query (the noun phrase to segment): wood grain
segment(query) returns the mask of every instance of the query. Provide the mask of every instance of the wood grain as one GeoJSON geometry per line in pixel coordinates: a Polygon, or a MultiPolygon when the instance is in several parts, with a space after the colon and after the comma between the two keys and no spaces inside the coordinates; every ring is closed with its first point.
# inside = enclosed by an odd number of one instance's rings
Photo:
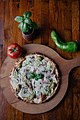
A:
{"type": "MultiPolygon", "coordinates": [[[[65,41],[76,41],[76,39],[80,39],[79,37],[80,29],[80,1],[78,0],[1,0],[0,3],[0,49],[0,67],[2,64],[5,57],[6,59],[6,53],[7,47],[10,43],[15,42],[19,43],[21,45],[25,44],[25,40],[22,37],[21,31],[19,31],[19,29],[17,27],[18,24],[14,21],[14,17],[18,14],[18,15],[22,15],[24,11],[30,10],[32,13],[33,14],[32,19],[37,22],[40,28],[39,35],[39,36],[34,39],[33,43],[41,43],[51,47],[57,51],[60,55],[67,59],[71,59],[80,56],[80,51],[79,51],[75,53],[68,53],[58,49],[52,41],[50,35],[51,30],[54,29],[57,31],[64,40],[65,41]]],[[[71,71],[69,78],[69,85],[67,93],[65,97],[61,103],[54,109],[44,114],[35,115],[27,114],[22,113],[12,108],[6,101],[1,91],[0,89],[0,120],[12,120],[12,119],[16,120],[20,119],[25,120],[35,120],[33,119],[40,120],[79,120],[80,118],[80,99],[79,101],[80,95],[80,72],[80,68],[75,68],[75,69],[71,71]]]]}

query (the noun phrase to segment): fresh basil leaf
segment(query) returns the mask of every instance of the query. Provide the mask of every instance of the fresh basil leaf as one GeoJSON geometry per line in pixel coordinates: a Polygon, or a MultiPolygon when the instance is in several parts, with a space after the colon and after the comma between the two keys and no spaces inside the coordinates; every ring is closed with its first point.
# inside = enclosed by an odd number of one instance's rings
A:
{"type": "Polygon", "coordinates": [[[33,73],[28,73],[27,76],[28,79],[35,79],[36,80],[41,79],[45,76],[42,74],[38,74],[31,72],[33,73]]]}
{"type": "Polygon", "coordinates": [[[23,20],[23,17],[21,16],[17,16],[16,18],[15,16],[15,21],[20,22],[24,21],[23,20]]]}
{"type": "Polygon", "coordinates": [[[22,21],[18,26],[18,27],[22,32],[23,26],[24,25],[22,21]]]}
{"type": "Polygon", "coordinates": [[[32,13],[30,11],[28,12],[24,12],[23,16],[25,17],[23,18],[27,18],[31,17],[32,13]]]}
{"type": "Polygon", "coordinates": [[[24,22],[31,25],[32,24],[32,20],[27,18],[26,17],[24,22]]]}
{"type": "Polygon", "coordinates": [[[25,33],[29,31],[29,28],[27,24],[25,22],[23,25],[22,32],[25,33]]]}
{"type": "Polygon", "coordinates": [[[35,80],[41,79],[45,76],[42,74],[36,74],[35,76],[35,80]]]}

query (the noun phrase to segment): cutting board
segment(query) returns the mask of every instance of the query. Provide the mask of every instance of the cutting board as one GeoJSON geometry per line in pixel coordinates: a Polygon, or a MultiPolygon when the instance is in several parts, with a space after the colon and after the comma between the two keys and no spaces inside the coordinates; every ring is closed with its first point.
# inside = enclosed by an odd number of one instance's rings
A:
{"type": "Polygon", "coordinates": [[[0,84],[3,91],[3,93],[9,104],[10,104],[15,108],[23,112],[33,114],[37,114],[46,112],[52,109],[58,105],[65,95],[66,92],[68,87],[68,79],[70,71],[74,68],[78,66],[80,66],[80,58],[77,58],[70,60],[63,59],[59,54],[49,47],[43,45],[37,44],[26,44],[28,45],[24,45],[23,48],[26,52],[27,50],[27,55],[33,53],[39,53],[43,54],[48,57],[52,59],[57,65],[60,72],[60,82],[61,80],[60,84],[59,89],[55,95],[48,101],[44,103],[40,104],[36,105],[38,104],[33,104],[27,103],[17,98],[14,94],[11,89],[11,86],[9,80],[10,79],[9,76],[12,69],[16,60],[12,59],[8,57],[5,60],[2,66],[0,73],[0,84]]]}

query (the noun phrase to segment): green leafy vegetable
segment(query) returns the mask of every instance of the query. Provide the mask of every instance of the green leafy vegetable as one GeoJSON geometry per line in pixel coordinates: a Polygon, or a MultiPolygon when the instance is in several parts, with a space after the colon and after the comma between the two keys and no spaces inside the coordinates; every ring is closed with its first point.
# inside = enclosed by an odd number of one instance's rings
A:
{"type": "Polygon", "coordinates": [[[32,13],[30,11],[28,12],[24,12],[23,14],[24,18],[28,18],[31,17],[32,13]]]}
{"type": "Polygon", "coordinates": [[[42,74],[36,74],[35,76],[35,80],[41,79],[45,76],[42,74]]]}
{"type": "Polygon", "coordinates": [[[23,16],[19,16],[15,17],[15,21],[19,22],[20,24],[19,23],[18,27],[23,33],[30,34],[33,30],[34,28],[34,30],[37,29],[38,29],[38,28],[37,24],[30,19],[30,18],[32,14],[29,10],[28,12],[24,12],[23,16]]]}
{"type": "Polygon", "coordinates": [[[15,21],[19,22],[23,22],[23,17],[21,16],[17,16],[15,19],[15,21]]]}
{"type": "Polygon", "coordinates": [[[43,78],[45,76],[42,74],[37,74],[32,72],[32,73],[27,74],[28,79],[33,79],[38,80],[43,78]]]}

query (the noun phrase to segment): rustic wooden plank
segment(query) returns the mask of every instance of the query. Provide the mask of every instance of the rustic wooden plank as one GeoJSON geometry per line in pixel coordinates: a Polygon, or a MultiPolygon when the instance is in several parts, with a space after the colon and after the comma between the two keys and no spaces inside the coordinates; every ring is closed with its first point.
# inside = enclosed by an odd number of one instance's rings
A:
{"type": "Polygon", "coordinates": [[[18,23],[14,20],[17,15],[18,17],[19,13],[19,9],[18,4],[20,3],[16,2],[13,2],[13,0],[10,0],[10,4],[9,2],[10,6],[10,23],[11,31],[10,29],[11,33],[11,43],[14,43],[12,42],[16,43],[15,42],[18,43],[19,43],[18,40],[19,31],[18,27],[18,23]]]}
{"type": "MultiPolygon", "coordinates": [[[[63,40],[65,42],[66,42],[71,39],[70,37],[72,36],[67,36],[67,40],[65,34],[66,34],[66,30],[69,29],[71,29],[71,0],[70,2],[66,1],[65,2],[59,1],[58,4],[58,21],[57,26],[58,24],[57,29],[60,36],[63,40]],[[66,27],[68,24],[69,27],[68,28],[66,27]],[[69,17],[68,15],[69,13],[69,17]]],[[[59,49],[56,47],[56,49],[59,53],[61,55],[65,58],[68,59],[70,59],[71,53],[69,53],[59,49]],[[66,52],[66,56],[65,54],[66,52]]]]}
{"type": "Polygon", "coordinates": [[[4,26],[4,2],[1,2],[0,7],[0,45],[4,44],[3,43],[4,37],[4,28],[3,30],[4,26]]]}
{"type": "Polygon", "coordinates": [[[45,0],[41,1],[41,43],[47,45],[48,45],[49,37],[49,21],[48,17],[49,19],[48,13],[49,15],[49,0],[45,0]],[[45,7],[44,5],[45,3],[45,7]]]}
{"type": "Polygon", "coordinates": [[[15,120],[23,120],[23,113],[15,109],[15,120]]]}
{"type": "Polygon", "coordinates": [[[73,120],[80,120],[80,104],[79,106],[80,102],[80,92],[76,94],[73,94],[73,120]]]}
{"type": "Polygon", "coordinates": [[[54,48],[54,51],[56,46],[54,43],[51,38],[51,32],[52,30],[56,30],[57,26],[58,16],[57,4],[55,4],[55,1],[51,1],[53,0],[49,1],[49,24],[50,28],[49,39],[49,46],[53,48],[54,48]]]}
{"type": "MultiPolygon", "coordinates": [[[[65,41],[71,40],[72,36],[71,35],[71,2],[65,3],[61,1],[57,1],[56,5],[55,2],[51,1],[50,4],[51,7],[49,7],[54,9],[50,9],[50,15],[51,17],[50,21],[50,25],[51,27],[49,28],[53,29],[57,30],[57,31],[59,34],[64,40],[65,41]],[[66,17],[70,16],[69,17],[69,18],[66,17]],[[67,18],[68,19],[68,23],[67,20],[67,18]],[[52,15],[53,13],[53,16],[51,16],[52,15]],[[66,12],[67,14],[65,14],[66,12]],[[67,21],[67,25],[66,24],[67,21]],[[67,12],[68,10],[68,13],[67,12]]],[[[71,103],[72,99],[72,93],[71,91],[70,93],[68,89],[69,95],[68,93],[67,99],[66,97],[63,102],[61,103],[63,104],[60,104],[59,108],[57,107],[59,109],[54,110],[56,111],[52,113],[54,113],[54,116],[57,116],[53,119],[57,118],[55,119],[60,120],[64,120],[65,117],[65,120],[73,118],[72,117],[72,101],[71,103]]],[[[52,48],[56,50],[65,58],[69,59],[71,58],[71,54],[70,53],[66,53],[66,52],[59,50],[61,49],[56,48],[56,47],[52,41],[51,42],[51,38],[49,38],[49,44],[52,48]]]]}
{"type": "Polygon", "coordinates": [[[50,110],[52,111],[47,112],[47,115],[46,113],[42,114],[42,120],[53,120],[51,119],[55,120],[56,118],[55,114],[55,110],[50,110]]]}
{"type": "Polygon", "coordinates": [[[3,45],[0,45],[0,67],[1,67],[3,60],[3,45]]]}
{"type": "Polygon", "coordinates": [[[6,57],[7,53],[6,49],[7,51],[8,41],[10,42],[11,36],[10,25],[10,21],[9,23],[10,19],[10,11],[9,7],[10,9],[9,4],[9,0],[5,1],[4,2],[4,56],[6,57]]]}
{"type": "MultiPolygon", "coordinates": [[[[24,0],[24,3],[23,0],[20,0],[20,15],[23,15],[24,12],[27,11],[28,7],[27,2],[27,0],[26,1],[24,0]]],[[[20,44],[25,44],[26,43],[22,36],[22,33],[19,29],[19,40],[20,44]]]]}
{"type": "Polygon", "coordinates": [[[15,109],[10,105],[9,104],[7,111],[7,119],[10,120],[15,120],[15,109]]]}
{"type": "MultiPolygon", "coordinates": [[[[74,1],[72,3],[72,40],[75,41],[78,39],[79,41],[80,37],[80,26],[79,28],[80,24],[80,1],[78,0],[74,1]]],[[[74,54],[71,55],[75,57],[77,56],[77,51],[74,56],[74,54]]],[[[78,52],[78,53],[80,57],[80,52],[78,52]]]]}
{"type": "MultiPolygon", "coordinates": [[[[72,35],[71,30],[65,29],[64,32],[64,39],[63,40],[67,42],[73,41],[72,40],[72,35]]],[[[64,51],[63,54],[65,59],[72,59],[72,53],[67,52],[67,53],[66,55],[64,51]]],[[[67,22],[66,20],[65,24],[67,22]]]]}
{"type": "Polygon", "coordinates": [[[23,116],[23,120],[31,120],[31,114],[28,114],[24,113],[23,116]]]}
{"type": "MultiPolygon", "coordinates": [[[[64,14],[65,16],[64,16],[64,21],[65,21],[64,28],[65,30],[71,30],[71,27],[72,27],[71,21],[72,22],[71,9],[70,8],[68,10],[66,9],[64,10],[64,14]]],[[[70,6],[71,7],[71,6],[70,6]]]]}
{"type": "Polygon", "coordinates": [[[4,37],[4,2],[2,1],[0,5],[0,67],[2,65],[3,59],[3,49],[4,37]]]}
{"type": "MultiPolygon", "coordinates": [[[[1,1],[0,6],[0,68],[1,68],[3,60],[3,50],[4,36],[4,3],[5,2],[1,1]]],[[[6,120],[6,115],[7,111],[6,113],[7,103],[3,95],[3,93],[1,89],[1,86],[0,88],[0,120],[6,120]]]]}
{"type": "Polygon", "coordinates": [[[30,115],[30,119],[28,120],[42,120],[42,116],[39,114],[35,115],[30,115]]]}
{"type": "Polygon", "coordinates": [[[7,110],[6,112],[8,105],[8,104],[3,95],[3,93],[1,89],[1,86],[0,89],[0,120],[7,120],[7,110]]]}
{"type": "MultiPolygon", "coordinates": [[[[51,5],[53,9],[50,9],[51,12],[49,13],[51,14],[49,18],[52,18],[50,20],[50,26],[51,30],[56,30],[60,36],[63,40],[64,42],[71,41],[72,41],[72,37],[71,34],[72,36],[71,27],[71,21],[72,23],[71,18],[72,18],[71,15],[71,4],[72,6],[71,2],[69,2],[65,1],[67,2],[57,1],[56,5],[55,2],[50,2],[50,7],[51,5]],[[52,13],[54,15],[51,17],[52,13]]],[[[65,52],[56,47],[56,46],[52,40],[50,35],[49,40],[49,45],[53,48],[61,55],[65,58],[67,59],[71,59],[71,53],[65,52]]]]}
{"type": "Polygon", "coordinates": [[[72,37],[73,41],[77,40],[77,36],[79,35],[79,1],[77,0],[75,1],[73,1],[72,4],[72,37]]]}
{"type": "Polygon", "coordinates": [[[62,115],[63,120],[64,120],[65,117],[65,120],[66,120],[70,119],[68,120],[72,119],[73,112],[72,109],[72,102],[73,100],[71,87],[70,89],[68,88],[68,96],[67,96],[63,107],[63,111],[61,117],[62,115]],[[64,113],[65,116],[63,116],[64,113]],[[70,90],[70,93],[69,91],[70,90]]]}
{"type": "MultiPolygon", "coordinates": [[[[11,4],[12,6],[11,1],[7,0],[8,1],[4,1],[4,16],[5,14],[4,21],[4,39],[5,37],[4,42],[4,55],[6,58],[6,53],[7,47],[10,43],[14,41],[14,39],[12,39],[12,34],[13,36],[12,31],[13,27],[11,26],[12,24],[11,23],[13,22],[11,16],[12,18],[12,8],[11,4]]],[[[10,120],[14,120],[14,111],[13,107],[12,107],[8,104],[6,104],[7,105],[7,109],[5,105],[5,104],[2,106],[3,111],[4,110],[3,114],[6,110],[7,114],[4,115],[2,114],[4,116],[3,120],[7,120],[6,119],[10,120]]],[[[4,98],[3,101],[4,102],[4,98]]],[[[6,103],[6,99],[5,101],[6,103]]]]}
{"type": "Polygon", "coordinates": [[[78,67],[78,68],[73,70],[72,73],[72,77],[73,75],[72,79],[72,83],[73,95],[73,119],[76,120],[76,119],[79,120],[80,118],[80,104],[79,106],[80,102],[80,86],[79,88],[80,84],[80,67],[78,67]]]}
{"type": "Polygon", "coordinates": [[[80,93],[80,87],[79,87],[80,86],[80,67],[74,69],[71,71],[71,74],[72,74],[70,79],[72,80],[72,86],[71,86],[73,90],[73,94],[77,94],[80,93]],[[71,78],[72,78],[72,79],[71,78]]]}
{"type": "MultiPolygon", "coordinates": [[[[12,29],[11,32],[12,30],[11,37],[11,42],[18,43],[20,45],[22,45],[22,39],[21,32],[18,28],[18,24],[20,23],[18,23],[14,20],[16,16],[20,15],[20,1],[19,0],[17,1],[12,2],[14,1],[12,0],[10,0],[10,24],[12,29]]],[[[13,116],[13,119],[18,120],[22,120],[23,118],[23,113],[15,109],[12,108],[14,107],[10,107],[10,111],[13,111],[9,113],[12,113],[10,114],[9,114],[8,119],[11,119],[11,116],[13,116]]],[[[9,109],[9,108],[8,107],[8,109],[9,109]]]]}
{"type": "MultiPolygon", "coordinates": [[[[64,1],[64,23],[65,21],[64,28],[64,41],[67,41],[65,42],[70,41],[76,41],[77,37],[79,40],[78,35],[79,37],[79,1],[77,1],[79,0],[75,1],[71,0],[73,1],[64,1]],[[76,40],[73,36],[74,36],[73,29],[73,25],[75,28],[75,26],[78,28],[76,28],[78,32],[77,34],[75,31],[76,36],[76,40]],[[76,23],[75,21],[74,18],[75,19],[77,19],[76,23]],[[76,25],[77,22],[77,26],[76,25]]],[[[63,52],[65,58],[68,59],[70,59],[76,57],[77,53],[78,52],[74,53],[67,53],[67,54],[66,56],[63,52]]]]}
{"type": "MultiPolygon", "coordinates": [[[[4,28],[3,30],[4,23],[3,25],[4,19],[4,2],[2,1],[0,5],[0,69],[2,64],[3,58],[3,46],[4,34],[4,30],[3,32],[4,28]]],[[[6,105],[6,101],[5,100],[0,86],[0,120],[6,120],[6,110],[5,112],[6,105]]]]}
{"type": "Polygon", "coordinates": [[[39,1],[35,0],[34,3],[34,12],[33,19],[37,24],[39,28],[39,30],[34,31],[36,32],[35,35],[33,42],[34,43],[41,43],[41,0],[37,0],[39,1]],[[35,8],[35,6],[36,6],[36,7],[35,8]]]}
{"type": "Polygon", "coordinates": [[[23,119],[23,120],[27,119],[25,120],[43,120],[41,115],[39,114],[35,115],[29,114],[24,114],[23,119]]]}
{"type": "MultiPolygon", "coordinates": [[[[19,31],[18,27],[18,23],[14,21],[14,17],[18,15],[22,15],[24,11],[28,11],[29,9],[32,13],[32,20],[33,20],[38,23],[39,27],[41,27],[42,33],[32,42],[35,43],[41,43],[47,45],[48,45],[54,49],[61,54],[64,58],[69,59],[74,58],[78,56],[80,56],[80,52],[79,51],[75,53],[67,53],[63,51],[62,51],[55,46],[54,42],[52,42],[50,35],[51,30],[54,29],[57,31],[64,40],[65,41],[75,41],[78,37],[80,30],[79,25],[80,27],[80,1],[78,0],[69,0],[71,1],[63,0],[17,0],[4,0],[0,2],[0,34],[1,32],[0,39],[0,45],[1,43],[0,50],[0,67],[1,65],[3,60],[3,56],[6,57],[6,50],[8,45],[13,42],[17,42],[21,45],[26,43],[24,39],[22,37],[21,31],[19,31]],[[4,53],[3,51],[3,47],[4,45],[4,53]]],[[[69,82],[69,87],[67,93],[65,97],[59,105],[54,109],[46,113],[38,115],[24,114],[17,110],[16,110],[8,104],[3,96],[1,89],[0,91],[0,120],[24,120],[22,119],[27,120],[54,120],[79,120],[80,118],[80,102],[79,98],[80,98],[80,91],[79,87],[80,85],[80,68],[77,68],[70,73],[69,82]]]]}
{"type": "Polygon", "coordinates": [[[58,4],[58,18],[57,25],[57,29],[60,35],[64,37],[64,23],[65,25],[64,20],[64,3],[63,5],[62,1],[60,1],[56,4],[58,4]]]}
{"type": "Polygon", "coordinates": [[[58,110],[57,108],[55,112],[56,118],[58,120],[64,120],[65,117],[65,120],[69,120],[73,119],[72,114],[73,116],[72,106],[73,106],[72,102],[73,100],[72,91],[71,84],[69,81],[69,86],[66,94],[64,98],[60,104],[58,108],[58,110]]]}

